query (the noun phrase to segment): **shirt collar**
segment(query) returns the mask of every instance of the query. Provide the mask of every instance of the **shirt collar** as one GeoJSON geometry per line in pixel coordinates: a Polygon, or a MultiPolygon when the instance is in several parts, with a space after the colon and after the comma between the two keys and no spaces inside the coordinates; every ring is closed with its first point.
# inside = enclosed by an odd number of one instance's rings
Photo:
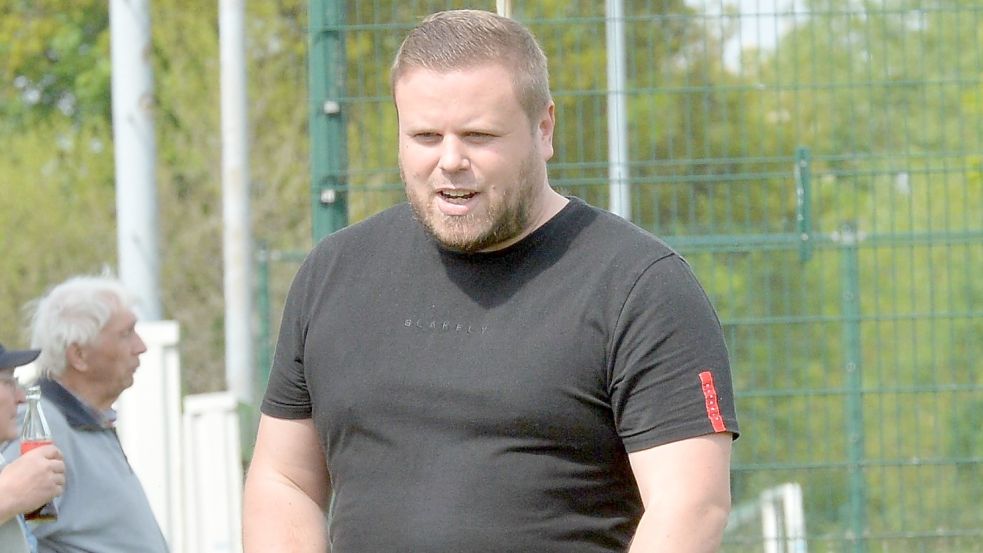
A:
{"type": "Polygon", "coordinates": [[[64,415],[68,424],[74,428],[88,430],[113,428],[116,421],[116,411],[111,408],[104,412],[100,412],[90,406],[82,399],[55,380],[44,378],[39,381],[43,396],[48,398],[53,403],[58,406],[64,415]]]}

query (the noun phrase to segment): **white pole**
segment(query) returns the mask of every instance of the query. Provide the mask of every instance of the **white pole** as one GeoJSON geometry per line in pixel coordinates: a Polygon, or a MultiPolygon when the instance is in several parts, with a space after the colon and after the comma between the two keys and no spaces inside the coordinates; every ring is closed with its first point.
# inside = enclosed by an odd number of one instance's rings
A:
{"type": "Polygon", "coordinates": [[[629,184],[629,161],[626,98],[626,67],[623,0],[606,0],[606,26],[608,130],[609,158],[609,177],[610,211],[628,220],[631,220],[631,202],[629,184]]]}
{"type": "Polygon", "coordinates": [[[807,553],[808,544],[806,537],[805,517],[803,507],[803,497],[801,485],[797,483],[786,483],[782,487],[784,514],[786,528],[787,552],[792,553],[807,553]]]}
{"type": "Polygon", "coordinates": [[[249,203],[250,181],[248,158],[249,143],[247,117],[244,17],[244,0],[219,0],[219,13],[221,85],[223,227],[226,376],[228,389],[243,403],[251,403],[253,394],[252,301],[250,207],[249,203]]]}
{"type": "Polygon", "coordinates": [[[496,6],[497,14],[504,17],[511,17],[511,0],[496,0],[496,6]]]}
{"type": "Polygon", "coordinates": [[[159,288],[158,220],[155,176],[156,148],[153,112],[155,104],[151,63],[151,46],[149,0],[110,0],[112,117],[113,123],[119,277],[138,300],[135,311],[143,321],[161,320],[161,306],[159,288]]]}

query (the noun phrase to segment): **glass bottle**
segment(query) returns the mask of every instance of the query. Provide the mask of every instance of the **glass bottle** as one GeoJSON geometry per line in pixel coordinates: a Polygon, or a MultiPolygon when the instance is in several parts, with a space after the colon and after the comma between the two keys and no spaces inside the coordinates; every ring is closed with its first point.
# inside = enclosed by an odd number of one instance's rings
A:
{"type": "MultiPolygon", "coordinates": [[[[35,448],[53,443],[52,437],[40,403],[41,397],[40,385],[35,384],[27,389],[27,409],[21,433],[20,450],[22,455],[35,448]]],[[[58,511],[52,499],[37,509],[24,515],[26,521],[47,522],[57,519],[58,511]]]]}

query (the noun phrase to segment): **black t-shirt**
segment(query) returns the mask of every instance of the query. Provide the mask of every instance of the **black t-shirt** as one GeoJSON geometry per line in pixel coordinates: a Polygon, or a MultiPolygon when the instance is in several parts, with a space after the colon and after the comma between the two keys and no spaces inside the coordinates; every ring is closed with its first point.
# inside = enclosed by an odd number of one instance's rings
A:
{"type": "Polygon", "coordinates": [[[261,411],[270,416],[289,419],[313,418],[328,464],[334,497],[330,533],[334,553],[395,552],[431,553],[524,551],[567,553],[625,551],[643,510],[626,453],[698,435],[738,431],[727,354],[717,316],[686,263],[662,242],[623,220],[574,198],[558,215],[517,244],[496,253],[464,254],[441,249],[423,230],[405,203],[329,236],[318,245],[299,270],[288,296],[271,378],[261,411]]]}

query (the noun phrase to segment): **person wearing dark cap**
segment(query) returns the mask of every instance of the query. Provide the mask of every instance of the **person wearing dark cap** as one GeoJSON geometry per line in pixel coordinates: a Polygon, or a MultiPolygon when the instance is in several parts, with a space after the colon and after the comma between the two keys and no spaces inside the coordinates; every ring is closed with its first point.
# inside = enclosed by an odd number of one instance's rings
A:
{"type": "MultiPolygon", "coordinates": [[[[65,481],[65,468],[61,453],[55,445],[48,445],[34,449],[9,464],[5,463],[4,458],[0,454],[0,550],[4,553],[27,553],[31,551],[22,515],[39,507],[62,493],[65,481]]],[[[36,350],[7,350],[0,343],[0,444],[18,438],[17,406],[25,401],[25,395],[14,376],[14,369],[34,361],[40,352],[36,350]]]]}

